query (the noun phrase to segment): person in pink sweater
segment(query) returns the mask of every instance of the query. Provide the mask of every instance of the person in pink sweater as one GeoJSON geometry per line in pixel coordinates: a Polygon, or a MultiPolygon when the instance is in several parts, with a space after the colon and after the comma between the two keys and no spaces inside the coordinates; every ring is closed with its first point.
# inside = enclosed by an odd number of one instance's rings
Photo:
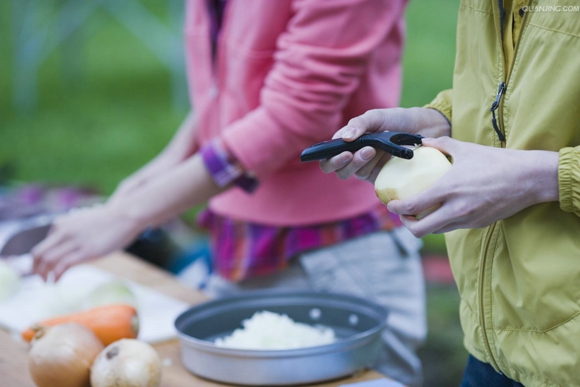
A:
{"type": "Polygon", "coordinates": [[[366,182],[355,179],[343,180],[320,171],[317,163],[301,163],[298,157],[304,148],[328,138],[351,118],[371,109],[398,106],[401,87],[405,0],[189,0],[186,4],[185,35],[188,82],[193,109],[165,149],[147,165],[122,182],[106,204],[57,218],[49,236],[34,249],[34,270],[45,278],[52,270],[57,278],[69,267],[125,247],[146,228],[160,225],[191,207],[208,203],[199,220],[211,235],[213,274],[204,290],[216,298],[257,288],[285,288],[345,292],[374,300],[389,308],[389,327],[383,335],[385,349],[378,370],[410,386],[421,385],[421,364],[415,352],[426,336],[423,277],[418,252],[420,244],[381,203],[366,182]]]}

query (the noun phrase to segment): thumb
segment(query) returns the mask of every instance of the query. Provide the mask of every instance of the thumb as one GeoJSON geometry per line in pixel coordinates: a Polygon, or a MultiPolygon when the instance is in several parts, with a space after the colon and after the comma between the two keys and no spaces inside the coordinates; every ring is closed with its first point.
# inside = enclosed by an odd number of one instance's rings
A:
{"type": "Polygon", "coordinates": [[[460,146],[460,141],[451,138],[446,136],[442,137],[434,138],[424,138],[422,141],[422,145],[434,148],[449,156],[453,156],[453,153],[457,151],[459,144],[460,146]]]}
{"type": "Polygon", "coordinates": [[[374,109],[368,111],[361,115],[350,120],[346,126],[341,130],[342,138],[346,141],[352,141],[364,134],[368,132],[381,132],[389,129],[383,128],[388,109],[374,109]]]}

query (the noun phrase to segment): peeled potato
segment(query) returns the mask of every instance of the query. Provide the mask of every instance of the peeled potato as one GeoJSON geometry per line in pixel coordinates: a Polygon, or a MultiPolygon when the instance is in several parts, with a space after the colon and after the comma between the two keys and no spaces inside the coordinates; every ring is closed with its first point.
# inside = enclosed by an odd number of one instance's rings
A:
{"type": "MultiPolygon", "coordinates": [[[[415,195],[429,187],[445,174],[451,167],[451,163],[444,154],[435,148],[427,147],[421,147],[414,150],[414,157],[410,160],[394,157],[386,163],[379,173],[375,181],[375,190],[377,195],[382,202],[386,204],[392,200],[403,200],[415,195]]],[[[416,215],[420,218],[435,210],[435,207],[416,215]]]]}

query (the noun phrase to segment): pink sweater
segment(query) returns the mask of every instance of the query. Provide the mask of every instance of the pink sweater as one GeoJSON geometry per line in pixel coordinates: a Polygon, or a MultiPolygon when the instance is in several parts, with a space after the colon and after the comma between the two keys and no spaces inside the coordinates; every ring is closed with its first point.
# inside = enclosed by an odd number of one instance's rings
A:
{"type": "Polygon", "coordinates": [[[256,175],[260,182],[259,188],[251,195],[235,187],[210,200],[210,208],[217,213],[235,219],[277,226],[289,226],[324,223],[358,215],[371,210],[378,202],[372,186],[356,179],[340,180],[333,174],[324,174],[316,163],[301,163],[298,158],[302,150],[315,143],[328,139],[351,118],[373,108],[393,107],[398,105],[401,83],[401,60],[404,37],[404,0],[229,0],[225,12],[215,60],[212,56],[207,0],[188,0],[185,28],[188,78],[193,104],[198,117],[196,140],[200,146],[220,135],[226,146],[246,169],[256,175]]]}

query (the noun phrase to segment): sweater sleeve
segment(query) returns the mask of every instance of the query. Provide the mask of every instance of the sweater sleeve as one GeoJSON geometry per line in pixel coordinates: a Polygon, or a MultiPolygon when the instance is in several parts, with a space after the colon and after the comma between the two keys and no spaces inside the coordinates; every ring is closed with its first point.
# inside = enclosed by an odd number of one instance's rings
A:
{"type": "Polygon", "coordinates": [[[259,182],[245,171],[243,169],[239,163],[231,153],[224,146],[220,138],[216,138],[202,147],[199,152],[208,171],[216,184],[221,187],[225,187],[230,184],[234,184],[249,193],[253,192],[257,187],[259,182]]]}
{"type": "Polygon", "coordinates": [[[559,196],[560,206],[563,211],[572,212],[578,216],[580,216],[580,146],[575,147],[569,147],[561,149],[559,153],[558,181],[559,187],[559,196]]]}
{"type": "Polygon", "coordinates": [[[406,0],[335,0],[331,1],[311,0],[296,0],[293,4],[293,14],[284,33],[278,37],[273,66],[266,78],[260,94],[260,103],[258,107],[224,129],[222,136],[223,142],[245,168],[260,179],[279,169],[292,159],[297,158],[301,151],[314,143],[331,138],[343,120],[342,111],[357,88],[372,53],[386,38],[395,24],[401,22],[406,0]]]}
{"type": "Polygon", "coordinates": [[[444,115],[451,124],[452,120],[452,98],[453,90],[449,89],[441,92],[437,95],[433,101],[423,107],[434,109],[438,111],[444,115]]]}

